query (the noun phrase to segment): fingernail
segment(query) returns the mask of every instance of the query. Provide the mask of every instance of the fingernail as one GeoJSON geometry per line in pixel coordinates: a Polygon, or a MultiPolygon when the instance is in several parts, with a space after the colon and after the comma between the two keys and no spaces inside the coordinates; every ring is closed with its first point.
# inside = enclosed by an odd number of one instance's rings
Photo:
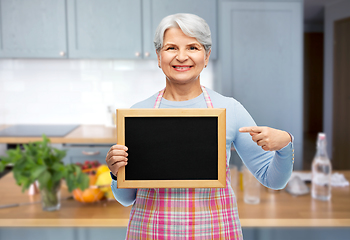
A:
{"type": "Polygon", "coordinates": [[[128,150],[129,149],[125,146],[124,148],[126,152],[128,150]]]}

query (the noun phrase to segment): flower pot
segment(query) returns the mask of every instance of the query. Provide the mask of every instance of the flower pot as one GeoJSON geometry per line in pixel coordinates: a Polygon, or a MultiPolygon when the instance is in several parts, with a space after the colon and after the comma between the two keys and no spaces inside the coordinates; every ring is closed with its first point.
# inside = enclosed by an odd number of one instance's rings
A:
{"type": "Polygon", "coordinates": [[[42,205],[42,209],[45,211],[55,211],[60,209],[60,204],[61,206],[60,199],[60,192],[61,182],[58,182],[52,189],[44,188],[40,189],[41,199],[42,205]]]}

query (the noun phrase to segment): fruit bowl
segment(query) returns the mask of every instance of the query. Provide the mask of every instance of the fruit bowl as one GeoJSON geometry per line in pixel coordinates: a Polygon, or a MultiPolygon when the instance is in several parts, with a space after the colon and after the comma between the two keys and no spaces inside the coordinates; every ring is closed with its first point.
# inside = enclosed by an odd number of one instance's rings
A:
{"type": "Polygon", "coordinates": [[[73,190],[73,198],[77,201],[84,203],[91,203],[100,201],[104,196],[104,191],[103,193],[100,189],[93,186],[90,186],[87,190],[86,188],[83,192],[81,189],[77,189],[73,190]]]}
{"type": "Polygon", "coordinates": [[[78,164],[82,169],[84,173],[88,174],[90,180],[89,183],[90,187],[82,191],[81,189],[77,189],[73,190],[73,198],[77,201],[84,203],[90,203],[97,202],[105,198],[110,199],[114,197],[111,191],[110,185],[112,181],[109,174],[109,170],[107,166],[94,161],[92,165],[90,161],[85,161],[84,165],[78,164]],[[89,168],[84,167],[89,165],[89,168]]]}

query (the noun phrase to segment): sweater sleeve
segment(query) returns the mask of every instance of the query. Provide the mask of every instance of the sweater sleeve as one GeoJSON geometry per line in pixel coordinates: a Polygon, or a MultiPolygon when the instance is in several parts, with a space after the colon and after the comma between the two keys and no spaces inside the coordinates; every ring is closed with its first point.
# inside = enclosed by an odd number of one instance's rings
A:
{"type": "Polygon", "coordinates": [[[281,189],[285,187],[292,173],[294,160],[294,150],[293,141],[283,148],[277,151],[265,151],[253,141],[249,133],[241,133],[237,130],[241,127],[256,126],[256,124],[250,115],[242,105],[237,101],[234,106],[234,128],[235,130],[233,143],[238,154],[246,166],[258,180],[262,184],[267,187],[274,189],[281,189]]]}
{"type": "Polygon", "coordinates": [[[111,188],[114,196],[117,201],[121,204],[126,207],[132,205],[135,201],[136,197],[137,189],[118,189],[117,186],[117,182],[116,180],[112,180],[111,188]]]}

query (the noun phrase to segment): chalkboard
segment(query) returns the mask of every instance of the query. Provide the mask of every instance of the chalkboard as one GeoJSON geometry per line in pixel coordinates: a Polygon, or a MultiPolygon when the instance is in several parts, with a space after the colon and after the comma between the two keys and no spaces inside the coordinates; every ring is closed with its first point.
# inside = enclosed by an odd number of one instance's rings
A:
{"type": "Polygon", "coordinates": [[[226,114],[225,109],[117,109],[117,143],[128,146],[128,165],[120,169],[118,173],[118,188],[165,188],[226,187],[226,150],[225,146],[226,136],[226,114]]]}

